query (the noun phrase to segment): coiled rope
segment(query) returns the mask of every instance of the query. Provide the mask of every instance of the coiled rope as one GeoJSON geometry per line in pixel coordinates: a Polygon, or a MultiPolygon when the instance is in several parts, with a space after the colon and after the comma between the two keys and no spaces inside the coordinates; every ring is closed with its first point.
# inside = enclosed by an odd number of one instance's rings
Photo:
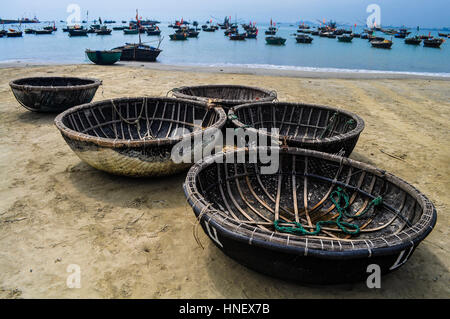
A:
{"type": "Polygon", "coordinates": [[[342,220],[344,217],[354,219],[362,217],[369,211],[372,206],[377,206],[383,203],[382,197],[380,196],[372,200],[364,210],[364,211],[357,215],[350,215],[347,210],[350,205],[349,200],[349,195],[340,186],[329,196],[335,206],[339,214],[336,220],[320,221],[316,223],[316,227],[314,231],[307,231],[299,222],[281,222],[284,224],[289,224],[294,226],[280,226],[280,220],[275,220],[274,225],[275,229],[280,232],[301,235],[318,235],[321,231],[321,227],[325,225],[335,225],[341,229],[345,233],[349,235],[356,235],[360,233],[360,229],[358,225],[346,222],[342,220]]]}

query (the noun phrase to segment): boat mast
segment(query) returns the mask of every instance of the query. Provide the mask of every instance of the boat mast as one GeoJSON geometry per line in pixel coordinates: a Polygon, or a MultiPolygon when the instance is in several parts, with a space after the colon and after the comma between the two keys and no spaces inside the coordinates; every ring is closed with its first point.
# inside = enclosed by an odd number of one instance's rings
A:
{"type": "Polygon", "coordinates": [[[138,33],[139,39],[139,45],[141,45],[141,39],[140,26],[138,13],[138,9],[136,9],[136,20],[138,33]]]}

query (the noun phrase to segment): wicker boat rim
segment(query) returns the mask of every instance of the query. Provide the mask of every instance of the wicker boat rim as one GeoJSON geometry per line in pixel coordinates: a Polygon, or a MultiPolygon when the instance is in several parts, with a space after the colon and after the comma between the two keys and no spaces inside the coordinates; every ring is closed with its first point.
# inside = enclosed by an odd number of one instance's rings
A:
{"type": "Polygon", "coordinates": [[[220,129],[226,123],[227,119],[225,111],[219,106],[211,109],[219,115],[218,121],[204,130],[197,131],[192,133],[176,137],[162,138],[157,138],[149,140],[144,139],[142,140],[118,139],[98,137],[76,131],[67,127],[63,122],[64,118],[71,113],[90,108],[110,102],[111,100],[115,103],[119,103],[134,100],[141,100],[145,99],[150,100],[159,101],[163,100],[177,103],[182,102],[196,105],[203,108],[209,108],[203,103],[197,102],[190,100],[178,99],[166,97],[128,97],[124,98],[121,98],[99,101],[76,106],[69,109],[59,114],[55,119],[55,124],[62,134],[71,139],[79,141],[90,142],[100,146],[109,147],[138,147],[154,145],[170,145],[175,144],[188,136],[193,137],[198,134],[202,134],[214,129],[220,129]]]}
{"type": "MultiPolygon", "coordinates": [[[[423,212],[419,220],[411,227],[399,233],[373,239],[361,239],[345,240],[332,238],[328,239],[319,239],[308,236],[300,236],[284,233],[268,232],[251,225],[244,225],[231,218],[223,217],[218,210],[212,208],[212,204],[205,199],[198,190],[196,182],[199,173],[219,159],[223,160],[232,153],[248,152],[248,149],[239,149],[225,153],[221,152],[203,159],[192,166],[187,175],[183,188],[187,200],[198,217],[199,222],[204,219],[228,238],[268,249],[286,252],[286,253],[330,259],[354,259],[388,255],[405,250],[412,249],[432,231],[436,223],[437,217],[436,209],[430,200],[412,185],[400,178],[392,174],[368,164],[340,156],[307,149],[290,147],[280,147],[279,153],[309,156],[332,161],[364,170],[393,183],[418,201],[423,208],[423,212]],[[322,249],[307,247],[311,245],[321,246],[322,249]],[[232,230],[238,229],[242,232],[240,234],[232,230]],[[271,240],[276,237],[279,242],[277,243],[271,240]],[[214,216],[220,216],[218,221],[214,216]],[[326,247],[334,247],[327,250],[326,247]],[[283,240],[283,244],[278,243],[283,240]],[[373,243],[377,240],[377,244],[373,243]]],[[[257,150],[268,149],[272,147],[258,147],[257,150]]]]}
{"type": "Polygon", "coordinates": [[[85,90],[94,88],[98,88],[102,83],[102,81],[98,79],[90,78],[66,77],[28,77],[24,78],[16,79],[9,83],[10,87],[14,89],[26,91],[62,91],[81,90],[85,90]],[[91,82],[86,84],[79,85],[65,86],[38,86],[26,84],[17,84],[17,82],[27,80],[34,80],[36,79],[61,79],[68,80],[73,79],[91,82]]]}
{"type": "MultiPolygon", "coordinates": [[[[359,136],[364,129],[365,125],[364,120],[356,114],[349,111],[328,106],[316,104],[304,103],[274,102],[269,103],[265,102],[259,102],[257,103],[249,103],[236,106],[228,111],[228,117],[236,127],[260,133],[265,132],[252,127],[251,127],[241,122],[236,115],[238,110],[253,107],[271,105],[286,105],[296,107],[306,106],[324,110],[333,111],[346,115],[353,119],[356,123],[355,128],[345,133],[320,139],[315,139],[291,136],[289,135],[280,135],[287,141],[295,141],[307,144],[329,144],[359,136]]],[[[270,132],[268,131],[264,134],[271,136],[270,132]]]]}
{"type": "Polygon", "coordinates": [[[258,101],[266,102],[267,101],[272,101],[277,99],[277,92],[273,90],[269,90],[262,88],[250,86],[236,85],[218,84],[216,85],[206,85],[190,86],[186,86],[175,88],[167,93],[173,92],[172,93],[175,97],[180,98],[194,100],[216,104],[230,104],[234,105],[245,104],[249,103],[249,100],[217,99],[212,98],[190,95],[181,93],[182,90],[188,89],[211,88],[236,88],[260,91],[268,96],[259,99],[258,101]]]}

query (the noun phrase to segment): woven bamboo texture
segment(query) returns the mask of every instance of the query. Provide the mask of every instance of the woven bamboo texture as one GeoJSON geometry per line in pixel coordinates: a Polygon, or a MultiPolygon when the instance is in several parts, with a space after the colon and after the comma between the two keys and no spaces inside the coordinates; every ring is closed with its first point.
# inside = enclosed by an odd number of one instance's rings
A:
{"type": "Polygon", "coordinates": [[[68,109],[74,106],[91,102],[98,88],[103,83],[99,80],[85,78],[63,77],[35,77],[31,78],[24,78],[15,80],[9,83],[15,97],[22,106],[31,111],[40,112],[60,112],[68,109]]]}

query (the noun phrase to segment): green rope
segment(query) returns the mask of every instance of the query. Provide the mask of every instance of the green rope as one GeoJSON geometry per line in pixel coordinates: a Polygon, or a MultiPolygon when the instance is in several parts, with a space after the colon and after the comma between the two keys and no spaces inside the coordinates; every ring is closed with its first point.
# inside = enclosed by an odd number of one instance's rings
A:
{"type": "Polygon", "coordinates": [[[350,206],[349,195],[342,188],[338,187],[330,196],[330,198],[339,213],[338,218],[334,221],[320,221],[316,223],[314,231],[307,231],[299,222],[282,222],[285,224],[294,225],[292,226],[280,226],[280,220],[274,220],[274,226],[277,231],[285,233],[289,233],[299,235],[318,235],[321,231],[321,227],[325,225],[336,225],[345,233],[349,235],[356,235],[360,233],[360,229],[358,225],[342,221],[344,217],[355,219],[364,216],[369,211],[372,206],[377,206],[382,204],[382,197],[380,196],[372,200],[360,215],[352,215],[347,212],[348,207],[350,206]]]}
{"type": "Polygon", "coordinates": [[[355,123],[356,122],[352,119],[349,120],[345,123],[343,132],[346,133],[349,127],[355,123]]]}

